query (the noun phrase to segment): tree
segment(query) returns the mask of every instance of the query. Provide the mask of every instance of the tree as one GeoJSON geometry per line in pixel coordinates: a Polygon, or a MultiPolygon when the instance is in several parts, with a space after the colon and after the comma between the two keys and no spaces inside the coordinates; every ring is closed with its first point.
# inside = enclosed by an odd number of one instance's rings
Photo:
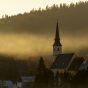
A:
{"type": "Polygon", "coordinates": [[[38,66],[38,73],[40,73],[41,71],[41,73],[45,71],[46,69],[46,67],[44,63],[43,57],[40,57],[39,63],[38,66]]]}
{"type": "Polygon", "coordinates": [[[44,61],[42,57],[40,57],[40,58],[37,71],[35,82],[35,86],[38,87],[45,86],[46,77],[45,72],[46,74],[46,67],[44,63],[44,61]]]}
{"type": "Polygon", "coordinates": [[[42,88],[40,87],[44,88],[42,87],[47,88],[49,86],[51,86],[53,84],[54,76],[52,71],[46,68],[46,66],[45,66],[43,58],[41,57],[39,61],[37,72],[35,81],[34,86],[38,88],[42,88]]]}

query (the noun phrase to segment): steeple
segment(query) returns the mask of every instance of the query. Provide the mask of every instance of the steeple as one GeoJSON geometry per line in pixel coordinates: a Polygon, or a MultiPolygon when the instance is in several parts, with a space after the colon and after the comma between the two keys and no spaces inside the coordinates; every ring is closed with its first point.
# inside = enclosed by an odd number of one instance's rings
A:
{"type": "Polygon", "coordinates": [[[59,31],[58,23],[57,21],[56,29],[55,40],[53,46],[53,54],[56,58],[57,55],[62,53],[62,46],[60,42],[60,38],[59,31]]]}
{"type": "Polygon", "coordinates": [[[56,29],[55,40],[54,45],[58,45],[61,46],[60,40],[59,31],[58,23],[57,21],[56,29]]]}

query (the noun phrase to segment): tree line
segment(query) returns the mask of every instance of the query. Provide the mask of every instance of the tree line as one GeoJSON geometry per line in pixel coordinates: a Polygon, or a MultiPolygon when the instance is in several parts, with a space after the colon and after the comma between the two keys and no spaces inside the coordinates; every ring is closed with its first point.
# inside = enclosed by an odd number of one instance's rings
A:
{"type": "Polygon", "coordinates": [[[68,35],[73,35],[73,34],[75,35],[85,33],[85,35],[88,31],[87,29],[88,27],[87,22],[88,24],[88,10],[87,12],[88,8],[88,2],[80,2],[75,4],[71,3],[69,6],[65,4],[60,4],[60,6],[56,5],[50,6],[52,7],[46,6],[46,9],[43,9],[39,8],[39,10],[34,10],[34,9],[28,13],[28,12],[23,13],[25,14],[20,14],[12,16],[10,16],[6,15],[1,18],[3,19],[0,19],[0,31],[3,32],[15,32],[19,33],[20,32],[24,32],[36,34],[46,34],[50,32],[51,33],[55,32],[54,31],[54,29],[57,19],[59,20],[59,24],[62,30],[65,35],[67,34],[68,35]]]}
{"type": "Polygon", "coordinates": [[[35,61],[31,60],[32,59],[25,60],[25,57],[24,60],[20,59],[15,58],[17,57],[13,57],[6,55],[0,55],[0,80],[12,80],[14,82],[20,81],[18,80],[23,76],[28,76],[35,75],[35,71],[36,67],[37,64],[35,63],[37,63],[35,59],[35,61]]]}

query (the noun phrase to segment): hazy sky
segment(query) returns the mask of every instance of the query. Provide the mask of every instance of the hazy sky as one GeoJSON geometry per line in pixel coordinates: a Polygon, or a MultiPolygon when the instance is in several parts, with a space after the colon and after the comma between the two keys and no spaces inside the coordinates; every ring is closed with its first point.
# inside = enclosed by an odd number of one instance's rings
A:
{"type": "Polygon", "coordinates": [[[54,4],[66,3],[69,4],[73,2],[75,3],[81,1],[88,1],[88,0],[0,0],[0,17],[2,17],[2,15],[9,14],[7,15],[12,15],[20,13],[28,12],[34,8],[38,9],[40,7],[44,8],[47,6],[45,5],[52,6],[54,4]]]}

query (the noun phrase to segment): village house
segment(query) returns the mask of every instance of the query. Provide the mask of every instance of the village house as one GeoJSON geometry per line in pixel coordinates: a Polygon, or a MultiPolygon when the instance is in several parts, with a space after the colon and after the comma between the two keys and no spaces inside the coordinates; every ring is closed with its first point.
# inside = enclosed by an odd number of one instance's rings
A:
{"type": "Polygon", "coordinates": [[[14,88],[22,88],[29,87],[33,86],[33,84],[35,80],[35,76],[23,76],[21,77],[20,77],[16,84],[15,83],[14,88]]]}
{"type": "Polygon", "coordinates": [[[0,80],[0,88],[13,88],[13,84],[11,80],[0,80]]]}

